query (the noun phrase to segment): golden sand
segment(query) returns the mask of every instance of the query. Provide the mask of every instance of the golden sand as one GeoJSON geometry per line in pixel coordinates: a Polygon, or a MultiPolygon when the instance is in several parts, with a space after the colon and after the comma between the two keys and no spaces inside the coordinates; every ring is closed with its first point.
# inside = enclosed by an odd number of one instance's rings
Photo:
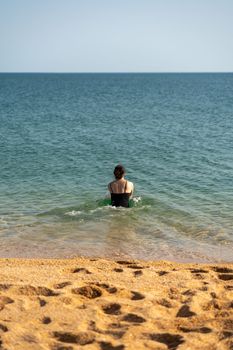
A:
{"type": "Polygon", "coordinates": [[[48,349],[52,350],[93,349],[107,350],[174,349],[182,350],[195,349],[212,350],[233,349],[233,264],[182,264],[166,262],[124,261],[79,258],[65,260],[55,259],[51,260],[45,259],[32,260],[14,259],[0,259],[0,329],[1,349],[10,350],[31,350],[48,349]]]}

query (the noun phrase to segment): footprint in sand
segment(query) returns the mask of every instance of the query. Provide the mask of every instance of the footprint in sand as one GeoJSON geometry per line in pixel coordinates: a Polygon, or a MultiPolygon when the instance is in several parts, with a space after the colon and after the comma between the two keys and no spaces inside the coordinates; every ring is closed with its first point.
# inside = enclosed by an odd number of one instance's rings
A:
{"type": "Polygon", "coordinates": [[[14,300],[6,296],[1,295],[0,298],[0,305],[4,305],[12,303],[14,303],[14,300]]]}
{"type": "Polygon", "coordinates": [[[136,263],[132,261],[122,260],[118,260],[117,263],[121,265],[127,265],[134,264],[136,263]]]}
{"type": "Polygon", "coordinates": [[[180,330],[185,333],[194,332],[205,334],[211,333],[212,331],[212,329],[207,327],[193,328],[181,326],[180,325],[179,330],[180,330]]]}
{"type": "Polygon", "coordinates": [[[157,301],[158,304],[167,308],[172,308],[172,306],[171,302],[164,298],[162,298],[162,299],[157,301]]]}
{"type": "Polygon", "coordinates": [[[105,283],[101,283],[97,282],[96,284],[95,282],[95,285],[104,289],[105,289],[108,293],[113,294],[117,292],[117,288],[113,286],[108,285],[110,284],[105,283]]]}
{"type": "Polygon", "coordinates": [[[139,265],[133,264],[135,265],[130,265],[126,266],[127,268],[134,269],[143,269],[145,268],[139,265]]]}
{"type": "Polygon", "coordinates": [[[194,273],[194,278],[196,279],[200,279],[201,280],[206,278],[200,273],[194,273]]]}
{"type": "Polygon", "coordinates": [[[187,296],[192,296],[196,295],[196,291],[190,289],[186,290],[186,291],[181,294],[187,296]]]}
{"type": "Polygon", "coordinates": [[[232,280],[233,280],[233,270],[232,268],[224,267],[220,267],[216,266],[212,268],[212,270],[218,273],[218,278],[225,281],[232,280]]]}
{"type": "Polygon", "coordinates": [[[145,296],[144,295],[140,293],[135,291],[131,291],[132,297],[131,295],[131,300],[140,300],[145,299],[145,296]]]}
{"type": "Polygon", "coordinates": [[[70,281],[64,281],[66,282],[62,282],[60,283],[54,284],[53,288],[57,289],[61,289],[72,284],[70,281]]]}
{"type": "Polygon", "coordinates": [[[44,307],[47,303],[45,300],[38,298],[39,304],[41,307],[44,307]]]}
{"type": "MultiPolygon", "coordinates": [[[[229,338],[232,339],[233,337],[233,319],[224,319],[222,323],[222,327],[223,331],[219,334],[219,338],[220,340],[229,338]]],[[[228,348],[231,350],[232,348],[232,346],[231,346],[228,348]]],[[[232,345],[232,343],[230,344],[232,345]]]]}
{"type": "Polygon", "coordinates": [[[5,307],[5,305],[9,304],[14,303],[14,300],[6,296],[0,296],[0,311],[4,309],[5,307]]]}
{"type": "Polygon", "coordinates": [[[121,308],[121,305],[116,303],[112,303],[102,306],[102,310],[103,310],[105,314],[114,315],[118,315],[122,312],[120,312],[121,308]]]}
{"type": "Polygon", "coordinates": [[[189,307],[188,305],[183,305],[179,310],[177,314],[176,313],[176,317],[191,317],[197,314],[193,312],[192,312],[189,307]]]}
{"type": "Polygon", "coordinates": [[[191,273],[208,273],[209,271],[202,269],[190,269],[191,273]]]}
{"type": "Polygon", "coordinates": [[[130,313],[129,313],[125,315],[122,320],[125,321],[133,323],[142,323],[146,322],[146,318],[145,320],[143,317],[136,314],[130,313]]]}
{"type": "Polygon", "coordinates": [[[116,329],[122,329],[126,331],[129,327],[129,325],[125,324],[120,322],[119,319],[118,320],[109,324],[109,328],[111,328],[115,330],[116,329]]]}
{"type": "Polygon", "coordinates": [[[80,273],[91,274],[91,273],[88,269],[84,268],[76,268],[74,269],[70,272],[75,273],[80,273]]]}
{"type": "Polygon", "coordinates": [[[35,295],[50,296],[56,296],[59,294],[50,289],[45,287],[41,287],[41,286],[36,287],[29,285],[23,285],[25,286],[20,286],[16,287],[16,292],[21,295],[25,295],[30,296],[35,295]]]}
{"type": "MultiPolygon", "coordinates": [[[[222,340],[229,339],[227,338],[232,339],[233,339],[233,332],[231,331],[224,331],[219,334],[219,338],[220,342],[222,340]]],[[[230,342],[229,344],[229,348],[227,348],[231,350],[233,347],[233,342],[230,342]]]]}
{"type": "Polygon", "coordinates": [[[99,342],[101,350],[124,350],[125,348],[125,346],[124,345],[120,345],[114,346],[109,342],[107,342],[101,341],[103,342],[99,342]]]}
{"type": "Polygon", "coordinates": [[[168,274],[168,272],[166,271],[159,271],[157,272],[159,276],[162,276],[168,274]]]}
{"type": "Polygon", "coordinates": [[[51,350],[72,350],[75,349],[71,346],[66,346],[59,344],[54,344],[53,346],[52,344],[51,350]]]}
{"type": "Polygon", "coordinates": [[[134,262],[128,261],[117,261],[117,263],[121,265],[125,265],[127,268],[136,269],[144,269],[145,267],[138,265],[134,262]]]}
{"type": "Polygon", "coordinates": [[[225,289],[228,290],[233,290],[233,285],[228,285],[224,286],[225,289]]]}
{"type": "Polygon", "coordinates": [[[50,317],[46,316],[44,316],[41,321],[43,324],[50,324],[52,321],[50,317]]]}
{"type": "Polygon", "coordinates": [[[116,339],[121,339],[123,337],[126,332],[124,331],[118,330],[120,331],[112,330],[107,330],[103,333],[109,335],[116,339]]]}
{"type": "Polygon", "coordinates": [[[114,268],[113,271],[120,273],[124,271],[122,268],[114,268]]]}
{"type": "Polygon", "coordinates": [[[89,286],[85,286],[77,288],[72,289],[72,293],[75,294],[81,295],[87,298],[92,299],[102,296],[102,292],[100,288],[94,286],[88,285],[89,286]]]}
{"type": "Polygon", "coordinates": [[[3,332],[7,332],[8,330],[7,326],[6,326],[2,324],[0,324],[0,330],[3,332]]]}
{"type": "Polygon", "coordinates": [[[233,269],[226,267],[219,267],[215,266],[217,267],[213,267],[213,271],[217,272],[218,273],[233,273],[233,269]]]}
{"type": "Polygon", "coordinates": [[[233,274],[219,274],[218,277],[220,279],[226,281],[233,280],[233,274]]]}
{"type": "Polygon", "coordinates": [[[118,327],[114,327],[115,323],[111,324],[109,324],[109,326],[107,330],[100,329],[96,326],[96,322],[95,321],[91,321],[89,325],[90,329],[95,332],[101,334],[111,335],[113,338],[117,339],[121,339],[126,332],[127,328],[127,327],[122,326],[118,324],[118,327]],[[111,327],[114,328],[124,328],[119,330],[113,329],[111,329],[111,327]]]}
{"type": "Polygon", "coordinates": [[[95,338],[93,334],[91,333],[84,332],[74,333],[58,331],[57,332],[53,332],[53,336],[57,339],[62,342],[69,343],[77,344],[82,345],[90,344],[94,342],[95,338]]]}
{"type": "Polygon", "coordinates": [[[178,334],[160,333],[157,334],[155,333],[148,335],[151,341],[152,340],[167,345],[167,348],[172,350],[176,350],[180,344],[184,343],[185,342],[184,338],[180,335],[178,334]]]}
{"type": "Polygon", "coordinates": [[[143,275],[143,272],[141,270],[137,270],[133,272],[135,277],[137,277],[143,275]]]}
{"type": "Polygon", "coordinates": [[[217,298],[217,294],[215,292],[211,292],[210,295],[212,298],[216,299],[217,298]]]}

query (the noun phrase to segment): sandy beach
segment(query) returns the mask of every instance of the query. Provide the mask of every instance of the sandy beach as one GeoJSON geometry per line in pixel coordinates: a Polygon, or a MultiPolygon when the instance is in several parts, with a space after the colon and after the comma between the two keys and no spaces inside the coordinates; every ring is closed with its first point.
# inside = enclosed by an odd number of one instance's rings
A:
{"type": "Polygon", "coordinates": [[[10,350],[29,350],[49,349],[53,350],[92,349],[110,350],[137,349],[180,349],[233,349],[233,264],[182,264],[163,261],[158,262],[134,260],[118,261],[99,259],[77,258],[73,259],[24,259],[0,259],[0,315],[1,349],[10,350]]]}

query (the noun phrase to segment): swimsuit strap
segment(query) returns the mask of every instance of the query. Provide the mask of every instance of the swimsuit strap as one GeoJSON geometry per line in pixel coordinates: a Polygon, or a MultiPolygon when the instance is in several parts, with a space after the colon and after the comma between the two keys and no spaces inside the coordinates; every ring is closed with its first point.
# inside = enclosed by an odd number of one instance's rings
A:
{"type": "Polygon", "coordinates": [[[124,193],[126,193],[127,185],[127,179],[125,185],[124,189],[124,193]]]}

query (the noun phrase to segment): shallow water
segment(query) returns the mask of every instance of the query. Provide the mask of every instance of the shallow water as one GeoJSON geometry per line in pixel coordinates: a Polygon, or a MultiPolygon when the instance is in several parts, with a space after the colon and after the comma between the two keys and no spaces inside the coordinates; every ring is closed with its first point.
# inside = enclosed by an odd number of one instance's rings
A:
{"type": "Polygon", "coordinates": [[[115,257],[121,256],[148,259],[169,259],[181,261],[233,261],[233,180],[233,122],[233,74],[0,74],[0,165],[0,256],[45,257],[64,257],[80,255],[115,257]],[[134,182],[136,187],[135,197],[130,209],[112,208],[106,196],[106,185],[112,178],[112,170],[119,161],[126,166],[128,179],[134,182]]]}

